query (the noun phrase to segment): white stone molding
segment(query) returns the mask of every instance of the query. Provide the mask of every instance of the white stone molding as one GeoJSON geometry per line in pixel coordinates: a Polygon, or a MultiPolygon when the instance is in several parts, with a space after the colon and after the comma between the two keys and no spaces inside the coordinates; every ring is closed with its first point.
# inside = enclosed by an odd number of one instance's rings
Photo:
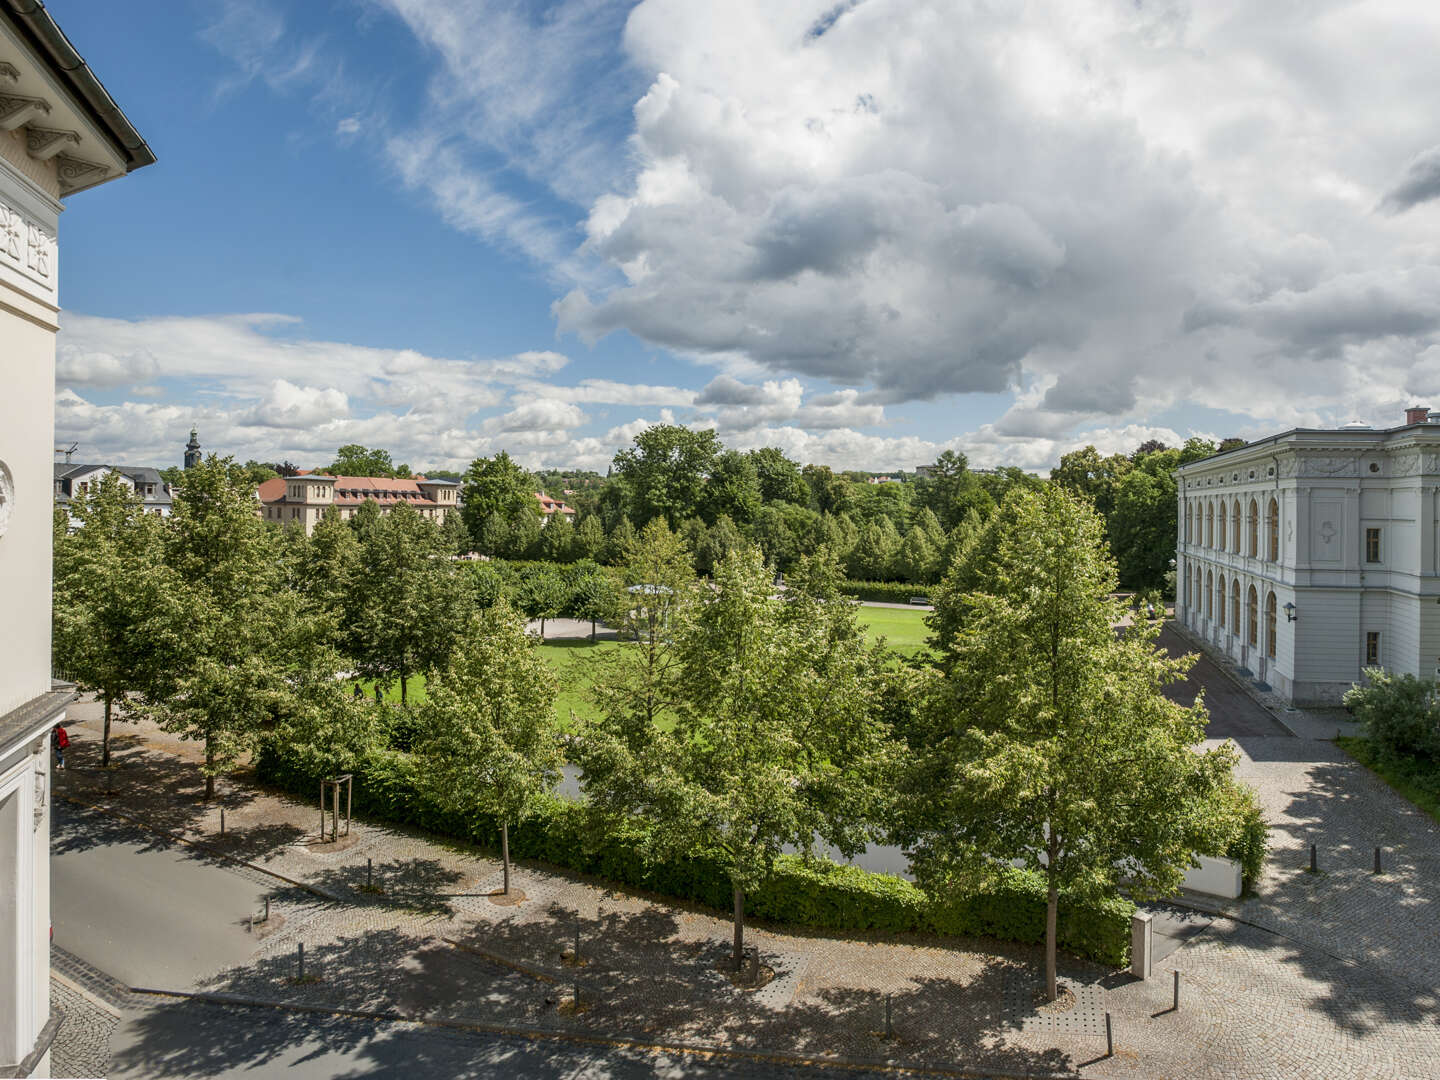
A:
{"type": "Polygon", "coordinates": [[[0,94],[0,130],[12,131],[51,112],[51,104],[45,98],[10,94],[0,94]]]}
{"type": "Polygon", "coordinates": [[[78,145],[80,141],[80,135],[76,131],[45,128],[31,124],[26,127],[26,142],[28,156],[39,161],[47,161],[62,152],[68,147],[78,145]]]}
{"type": "Polygon", "coordinates": [[[1324,457],[1305,457],[1300,459],[1300,475],[1318,477],[1359,476],[1359,459],[1354,457],[1324,457]]]}
{"type": "Polygon", "coordinates": [[[19,70],[11,63],[4,61],[0,61],[0,79],[5,79],[11,82],[18,82],[19,78],[19,70]]]}

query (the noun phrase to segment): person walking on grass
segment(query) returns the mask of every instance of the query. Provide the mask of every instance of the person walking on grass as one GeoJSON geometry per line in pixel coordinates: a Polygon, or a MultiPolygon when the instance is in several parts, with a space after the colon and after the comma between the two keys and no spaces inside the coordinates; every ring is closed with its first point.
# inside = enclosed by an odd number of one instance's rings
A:
{"type": "Polygon", "coordinates": [[[52,730],[52,744],[56,757],[56,767],[58,771],[64,771],[65,767],[64,760],[64,752],[69,746],[70,742],[68,734],[62,725],[56,725],[52,730]]]}

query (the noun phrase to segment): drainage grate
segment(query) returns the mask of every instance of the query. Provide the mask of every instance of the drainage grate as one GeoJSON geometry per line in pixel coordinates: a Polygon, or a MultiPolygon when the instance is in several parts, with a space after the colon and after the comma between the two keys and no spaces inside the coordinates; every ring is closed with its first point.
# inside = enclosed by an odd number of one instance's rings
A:
{"type": "Polygon", "coordinates": [[[1105,1037],[1103,987],[1061,980],[1062,984],[1069,987],[1076,996],[1074,1007],[1066,1011],[1054,1013],[1040,1011],[1034,1000],[1034,992],[1042,984],[1030,975],[1023,973],[1007,973],[1002,986],[1002,1003],[1006,1021],[1026,1031],[1105,1037]]]}

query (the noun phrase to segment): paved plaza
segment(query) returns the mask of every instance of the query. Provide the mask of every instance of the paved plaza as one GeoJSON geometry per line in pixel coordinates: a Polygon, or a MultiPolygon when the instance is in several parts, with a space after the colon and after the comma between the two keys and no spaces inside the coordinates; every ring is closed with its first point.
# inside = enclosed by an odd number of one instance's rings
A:
{"type": "MultiPolygon", "coordinates": [[[[1440,830],[1327,740],[1313,737],[1336,716],[1278,714],[1259,705],[1218,666],[1201,664],[1191,678],[1213,708],[1211,735],[1229,734],[1241,748],[1240,776],[1257,787],[1274,827],[1272,855],[1254,896],[1212,916],[1183,916],[1150,982],[1065,959],[1061,974],[1083,993],[1074,1021],[1056,1024],[1014,1009],[1005,987],[1039,969],[1041,949],[1010,943],[808,933],[791,928],[751,927],[748,936],[778,977],[760,992],[736,988],[714,968],[729,939],[730,923],[716,913],[606,888],[606,884],[524,863],[514,879],[527,898],[517,906],[493,903],[500,867],[487,853],[402,830],[359,823],[341,845],[317,845],[315,807],[232,783],[224,788],[228,835],[219,838],[219,808],[200,805],[197,748],[151,730],[117,725],[117,767],[105,775],[95,768],[95,706],[76,708],[74,765],[61,779],[60,794],[74,801],[59,818],[54,846],[60,862],[140,847],[168,860],[162,872],[234,875],[233,896],[258,900],[257,881],[272,895],[272,928],[242,929],[236,912],[215,912],[228,935],[243,935],[244,955],[198,964],[188,985],[153,989],[200,990],[297,1006],[339,1006],[422,1023],[457,1022],[626,1043],[615,1063],[649,1043],[1022,1073],[1186,1077],[1440,1077],[1440,913],[1430,895],[1440,870],[1440,830]],[[317,889],[307,893],[247,870],[241,878],[217,852],[317,889]],[[585,964],[577,970],[560,959],[578,925],[585,964]],[[1109,1011],[1117,1044],[1111,1058],[1093,1024],[1109,1011]],[[880,1039],[886,994],[891,995],[896,1039],[880,1039]],[[1175,970],[1182,972],[1182,1008],[1169,1012],[1175,970]],[[1309,843],[1319,843],[1321,874],[1307,873],[1309,843]],[[1369,873],[1376,844],[1384,846],[1385,874],[1369,873]],[[367,858],[384,893],[364,892],[367,858]],[[308,982],[295,979],[299,944],[304,943],[308,982]],[[568,1008],[578,974],[582,1010],[568,1008]],[[207,847],[179,844],[165,833],[187,836],[207,847]]],[[[136,1076],[146,1059],[188,1061],[172,1022],[123,1025],[124,1067],[136,1076]]],[[[106,918],[99,896],[56,922],[56,942],[84,939],[84,924],[106,918]]],[[[299,1039],[312,1038],[313,1013],[287,1013],[281,1024],[299,1039]]],[[[155,897],[157,918],[178,920],[177,939],[191,933],[182,916],[165,916],[175,891],[155,897]]],[[[223,1068],[243,1071],[248,1043],[237,1038],[223,1068]]],[[[257,1039],[254,1064],[281,1051],[257,1039]]],[[[114,881],[103,854],[93,865],[114,881]]],[[[205,896],[214,882],[185,886],[205,896]]]]}

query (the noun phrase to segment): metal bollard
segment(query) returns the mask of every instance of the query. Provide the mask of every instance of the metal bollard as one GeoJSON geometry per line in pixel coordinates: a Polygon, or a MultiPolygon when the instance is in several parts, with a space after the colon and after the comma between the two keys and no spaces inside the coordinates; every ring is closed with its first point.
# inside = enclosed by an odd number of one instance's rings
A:
{"type": "Polygon", "coordinates": [[[1173,974],[1174,978],[1173,989],[1173,1000],[1172,1011],[1178,1012],[1180,997],[1180,973],[1177,969],[1173,974]]]}
{"type": "Polygon", "coordinates": [[[1111,1014],[1106,1012],[1105,1017],[1107,1048],[1107,1057],[1113,1057],[1113,1035],[1111,1014]]]}
{"type": "Polygon", "coordinates": [[[581,960],[580,948],[581,938],[581,930],[580,921],[577,919],[575,923],[575,934],[573,960],[577,968],[580,964],[581,960]]]}
{"type": "Polygon", "coordinates": [[[220,808],[220,835],[224,837],[225,831],[225,811],[223,807],[220,808]]]}
{"type": "Polygon", "coordinates": [[[297,968],[298,972],[297,979],[304,980],[304,947],[303,942],[297,943],[297,968]]]}
{"type": "Polygon", "coordinates": [[[368,889],[372,888],[373,872],[373,859],[367,857],[367,873],[366,888],[368,889]]]}
{"type": "Polygon", "coordinates": [[[890,1039],[894,1036],[892,1017],[892,994],[888,992],[885,996],[885,1038],[890,1039]]]}
{"type": "Polygon", "coordinates": [[[579,980],[577,974],[573,988],[573,1003],[574,1009],[578,1012],[581,1003],[580,986],[579,980]]]}
{"type": "Polygon", "coordinates": [[[1381,848],[1377,846],[1374,850],[1374,862],[1373,873],[1378,875],[1382,873],[1382,863],[1381,848]]]}
{"type": "Polygon", "coordinates": [[[270,919],[270,897],[265,897],[265,913],[264,920],[267,924],[270,919]]]}
{"type": "Polygon", "coordinates": [[[1317,872],[1317,851],[1316,846],[1313,842],[1310,846],[1310,870],[1312,873],[1317,872]]]}

